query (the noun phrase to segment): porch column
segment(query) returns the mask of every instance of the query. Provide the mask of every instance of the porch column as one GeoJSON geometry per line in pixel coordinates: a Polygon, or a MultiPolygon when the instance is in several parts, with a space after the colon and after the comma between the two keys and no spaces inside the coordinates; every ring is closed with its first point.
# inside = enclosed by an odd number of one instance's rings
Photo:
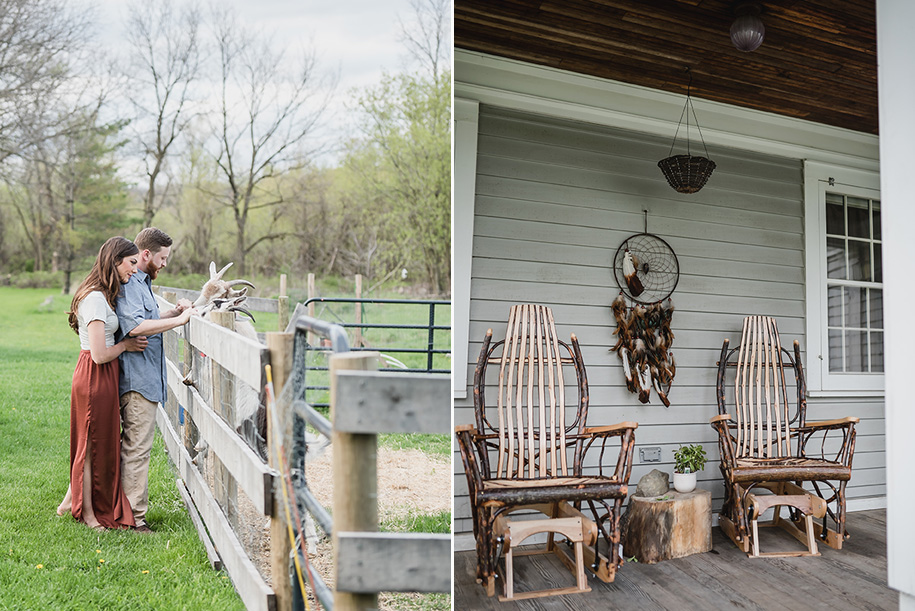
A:
{"type": "Polygon", "coordinates": [[[454,101],[453,161],[452,216],[452,259],[453,263],[452,318],[452,386],[453,398],[464,399],[467,394],[469,325],[473,229],[476,189],[476,174],[479,102],[472,100],[456,97],[454,101]]]}
{"type": "Polygon", "coordinates": [[[910,178],[915,137],[915,73],[912,69],[912,60],[915,56],[915,39],[912,35],[912,25],[915,21],[915,3],[905,0],[877,0],[877,35],[883,254],[885,347],[887,498],[888,584],[900,593],[900,611],[915,611],[915,521],[911,512],[915,504],[915,488],[911,483],[912,445],[915,434],[915,406],[911,382],[915,342],[914,289],[911,271],[915,258],[915,185],[910,178]]]}

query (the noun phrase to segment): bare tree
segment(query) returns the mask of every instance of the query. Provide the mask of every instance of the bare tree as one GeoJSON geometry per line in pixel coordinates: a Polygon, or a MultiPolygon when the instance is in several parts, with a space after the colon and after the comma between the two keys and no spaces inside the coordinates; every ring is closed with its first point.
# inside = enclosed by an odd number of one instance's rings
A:
{"type": "Polygon", "coordinates": [[[72,261],[74,199],[77,187],[64,168],[86,152],[75,153],[75,144],[84,141],[88,132],[95,129],[105,96],[104,73],[92,74],[98,66],[99,54],[89,48],[91,12],[74,8],[63,0],[0,0],[0,99],[0,178],[8,184],[8,202],[20,222],[22,234],[30,247],[34,269],[43,270],[48,267],[51,251],[62,251],[68,270],[72,261]]]}
{"type": "Polygon", "coordinates": [[[276,207],[288,200],[288,194],[283,193],[281,176],[304,167],[319,148],[312,138],[326,109],[333,87],[332,79],[320,77],[315,54],[306,50],[297,61],[287,59],[285,51],[275,51],[266,37],[249,32],[227,11],[215,17],[215,28],[219,66],[219,106],[212,128],[212,136],[207,145],[226,183],[224,191],[213,194],[217,201],[232,211],[236,228],[236,261],[240,273],[245,273],[247,255],[259,244],[285,236],[288,232],[273,229],[274,225],[256,235],[249,235],[250,214],[260,209],[276,207]]]}
{"type": "Polygon", "coordinates": [[[160,0],[156,2],[138,1],[131,5],[129,10],[127,38],[133,48],[127,73],[129,81],[128,96],[138,115],[137,139],[141,147],[147,180],[147,187],[144,199],[143,220],[145,226],[149,226],[169,194],[171,181],[167,180],[161,191],[157,189],[157,180],[166,175],[167,159],[172,148],[194,117],[189,110],[191,102],[191,90],[199,75],[200,65],[199,35],[201,19],[197,3],[188,4],[177,10],[172,0],[160,0]]]}
{"type": "Polygon", "coordinates": [[[449,20],[451,13],[451,0],[410,0],[416,23],[406,25],[400,17],[401,39],[412,57],[423,65],[427,69],[433,80],[437,80],[443,66],[447,69],[449,64],[451,45],[449,38],[450,27],[449,20]]]}
{"type": "Polygon", "coordinates": [[[48,130],[26,134],[21,129],[22,109],[40,100],[59,95],[59,91],[73,76],[73,65],[88,40],[91,13],[77,9],[64,0],[0,0],[0,106],[0,162],[20,153],[35,142],[31,137],[48,135],[48,130]]]}

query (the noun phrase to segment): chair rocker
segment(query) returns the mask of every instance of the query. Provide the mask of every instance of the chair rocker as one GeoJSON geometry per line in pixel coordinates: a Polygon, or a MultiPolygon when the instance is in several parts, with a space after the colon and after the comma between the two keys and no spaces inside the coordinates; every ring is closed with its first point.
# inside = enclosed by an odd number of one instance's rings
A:
{"type": "Polygon", "coordinates": [[[612,582],[622,561],[619,554],[621,505],[627,494],[637,423],[627,422],[609,426],[587,427],[589,395],[587,378],[577,338],[572,334],[571,345],[557,339],[551,309],[540,305],[512,305],[505,339],[492,344],[492,329],[486,333],[474,375],[475,424],[455,427],[467,479],[478,559],[477,580],[493,597],[498,579],[504,581],[502,601],[588,591],[585,567],[604,582],[612,582]],[[535,553],[555,553],[577,578],[575,587],[517,593],[514,589],[514,556],[535,553]],[[533,551],[514,551],[528,536],[547,533],[546,547],[533,551]],[[539,519],[528,520],[512,514],[534,511],[544,514],[539,519]],[[604,460],[613,453],[614,473],[604,475],[604,460]],[[585,469],[585,456],[592,447],[599,451],[585,469]],[[488,373],[499,382],[487,393],[486,381],[488,373]],[[504,570],[499,569],[504,552],[504,570]],[[488,403],[495,394],[494,406],[488,403]]]}
{"type": "Polygon", "coordinates": [[[725,485],[725,498],[719,518],[719,525],[738,547],[752,557],[819,555],[817,540],[839,550],[847,537],[845,488],[851,476],[857,418],[853,417],[817,422],[806,421],[806,387],[798,340],[793,343],[793,356],[781,345],[775,318],[749,315],[744,321],[741,344],[729,349],[729,340],[724,340],[718,365],[717,386],[718,415],[711,419],[711,425],[719,433],[720,467],[725,485]],[[759,552],[759,526],[780,526],[808,547],[805,551],[759,552]],[[786,374],[796,385],[796,405],[792,416],[786,374]],[[770,508],[775,508],[772,522],[760,524],[759,517],[770,508]],[[736,368],[732,388],[727,382],[729,366],[736,368]],[[788,519],[781,517],[781,506],[788,506],[788,519]],[[814,518],[822,518],[822,524],[814,522],[814,518]]]}

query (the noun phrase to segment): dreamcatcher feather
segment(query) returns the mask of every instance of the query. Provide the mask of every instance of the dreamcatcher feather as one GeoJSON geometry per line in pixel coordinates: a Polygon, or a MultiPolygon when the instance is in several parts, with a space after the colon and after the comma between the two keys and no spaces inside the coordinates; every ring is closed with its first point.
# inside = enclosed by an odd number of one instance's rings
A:
{"type": "Polygon", "coordinates": [[[671,348],[674,338],[671,326],[674,307],[670,297],[664,301],[646,305],[640,304],[629,306],[622,291],[610,306],[618,327],[614,332],[618,340],[611,350],[617,352],[622,362],[627,388],[638,396],[640,402],[648,404],[652,388],[666,407],[671,406],[668,397],[676,371],[676,365],[671,348]]]}

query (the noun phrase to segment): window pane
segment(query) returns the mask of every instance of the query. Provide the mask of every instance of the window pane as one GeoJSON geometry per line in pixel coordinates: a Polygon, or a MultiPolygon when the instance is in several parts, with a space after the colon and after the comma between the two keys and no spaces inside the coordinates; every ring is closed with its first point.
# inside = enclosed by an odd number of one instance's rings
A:
{"type": "Polygon", "coordinates": [[[843,199],[841,196],[832,196],[832,199],[837,199],[837,202],[830,202],[831,194],[827,194],[826,215],[826,233],[829,234],[845,236],[845,225],[843,199]]]}
{"type": "Polygon", "coordinates": [[[845,287],[845,322],[844,326],[847,328],[862,328],[866,327],[867,316],[865,296],[867,291],[859,287],[845,287]]]}
{"type": "Polygon", "coordinates": [[[844,371],[843,363],[842,330],[829,330],[829,370],[832,372],[839,372],[844,371]]]}
{"type": "Polygon", "coordinates": [[[882,282],[882,243],[874,243],[874,282],[882,282]]]}
{"type": "Polygon", "coordinates": [[[833,327],[842,327],[842,286],[828,286],[828,297],[827,301],[828,307],[828,326],[833,327]]]}
{"type": "Polygon", "coordinates": [[[846,279],[845,254],[845,240],[833,238],[827,238],[827,277],[831,278],[846,279]]]}
{"type": "Polygon", "coordinates": [[[847,201],[848,231],[848,237],[854,237],[871,239],[869,223],[870,219],[868,206],[869,200],[848,196],[847,201]]]}
{"type": "Polygon", "coordinates": [[[867,370],[868,347],[865,342],[866,337],[866,333],[861,331],[845,331],[845,370],[849,372],[863,372],[867,370]]]}
{"type": "Polygon", "coordinates": [[[882,295],[882,290],[878,289],[868,289],[870,304],[870,327],[874,329],[883,329],[883,324],[882,295]]]}
{"type": "Polygon", "coordinates": [[[880,221],[881,220],[880,213],[880,201],[872,201],[873,219],[873,238],[877,240],[882,239],[882,235],[880,221]]]}
{"type": "Polygon", "coordinates": [[[883,357],[884,353],[883,348],[883,332],[870,332],[871,371],[883,373],[884,369],[883,364],[884,362],[883,357]]]}
{"type": "Polygon", "coordinates": [[[848,250],[848,265],[849,273],[848,278],[852,280],[871,281],[872,276],[871,271],[871,264],[870,251],[871,243],[854,240],[848,240],[847,244],[848,250]]]}

